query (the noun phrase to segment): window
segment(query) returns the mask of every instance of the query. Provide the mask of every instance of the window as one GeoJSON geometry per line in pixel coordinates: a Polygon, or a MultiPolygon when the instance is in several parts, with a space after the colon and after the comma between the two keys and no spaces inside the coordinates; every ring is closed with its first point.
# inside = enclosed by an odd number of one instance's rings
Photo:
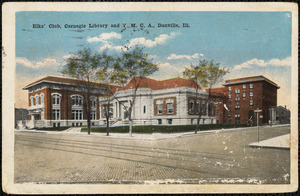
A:
{"type": "Polygon", "coordinates": [[[172,119],[167,119],[168,123],[168,124],[172,124],[172,119]]]}
{"type": "Polygon", "coordinates": [[[96,120],[96,111],[91,111],[91,120],[96,120]]]}
{"type": "Polygon", "coordinates": [[[235,108],[235,110],[239,110],[240,109],[240,105],[236,105],[235,108]]]}
{"type": "Polygon", "coordinates": [[[72,110],[72,119],[75,120],[82,120],[83,115],[82,114],[82,110],[72,110]]]}
{"type": "Polygon", "coordinates": [[[60,127],[60,123],[57,123],[57,127],[60,127]]]}
{"type": "Polygon", "coordinates": [[[231,107],[231,101],[228,102],[228,107],[231,107]]]}
{"type": "Polygon", "coordinates": [[[41,96],[41,104],[44,104],[44,94],[39,95],[41,96]]]}
{"type": "Polygon", "coordinates": [[[240,114],[235,114],[235,118],[238,119],[240,118],[240,114]]]}
{"type": "Polygon", "coordinates": [[[219,115],[219,110],[218,111],[217,109],[216,114],[219,115]]]}
{"type": "Polygon", "coordinates": [[[37,94],[35,98],[36,100],[36,105],[39,105],[39,96],[37,94]]]}
{"type": "Polygon", "coordinates": [[[229,93],[228,96],[228,98],[231,98],[231,93],[229,93]]]}
{"type": "Polygon", "coordinates": [[[246,92],[243,92],[243,95],[241,96],[246,97],[246,92]]]}
{"type": "Polygon", "coordinates": [[[145,115],[146,111],[146,106],[144,106],[143,108],[143,112],[145,115]]]}
{"type": "Polygon", "coordinates": [[[157,107],[157,112],[158,114],[162,114],[163,112],[163,104],[158,104],[157,107]]]}
{"type": "Polygon", "coordinates": [[[109,109],[109,113],[110,117],[113,116],[113,108],[111,106],[109,109]]]}
{"type": "Polygon", "coordinates": [[[209,108],[211,117],[212,116],[214,115],[214,104],[212,103],[210,103],[209,108]]]}
{"type": "Polygon", "coordinates": [[[253,96],[253,92],[251,90],[250,95],[251,96],[253,96]]]}
{"type": "Polygon", "coordinates": [[[53,120],[60,120],[60,110],[54,109],[53,110],[53,117],[52,115],[53,120]]]}
{"type": "Polygon", "coordinates": [[[250,105],[253,105],[253,100],[250,100],[250,105]]]}
{"type": "Polygon", "coordinates": [[[157,114],[162,114],[163,112],[163,101],[161,100],[157,100],[156,103],[157,114]]]}
{"type": "Polygon", "coordinates": [[[78,95],[73,95],[72,98],[72,106],[76,106],[75,105],[77,106],[81,106],[82,104],[82,96],[78,95]]]}
{"type": "Polygon", "coordinates": [[[194,101],[190,101],[189,104],[189,110],[192,114],[194,111],[194,101]]]}
{"type": "Polygon", "coordinates": [[[243,84],[243,89],[246,89],[246,84],[243,84]]]}
{"type": "Polygon", "coordinates": [[[250,88],[253,88],[254,87],[253,83],[250,83],[250,88]]]}
{"type": "Polygon", "coordinates": [[[35,105],[34,104],[34,97],[31,97],[31,106],[35,105]]]}
{"type": "Polygon", "coordinates": [[[168,99],[167,101],[166,99],[167,107],[167,113],[169,114],[173,114],[174,110],[174,103],[173,105],[174,101],[172,99],[168,99]]]}
{"type": "Polygon", "coordinates": [[[158,119],[158,124],[162,124],[162,119],[158,119]]]}
{"type": "Polygon", "coordinates": [[[53,105],[59,105],[60,103],[60,95],[58,94],[53,94],[52,98],[53,100],[53,105]]]}
{"type": "Polygon", "coordinates": [[[236,97],[235,100],[235,102],[240,102],[240,97],[236,97]]]}
{"type": "Polygon", "coordinates": [[[239,94],[240,93],[240,89],[238,88],[236,88],[235,91],[236,94],[239,94]]]}
{"type": "Polygon", "coordinates": [[[97,108],[97,98],[95,96],[91,96],[90,98],[91,102],[91,107],[95,108],[96,106],[97,108]]]}
{"type": "Polygon", "coordinates": [[[228,87],[229,91],[231,91],[231,86],[228,87]]]}
{"type": "Polygon", "coordinates": [[[199,114],[200,112],[200,108],[201,110],[200,106],[200,102],[198,100],[196,103],[196,113],[199,114]]]}
{"type": "Polygon", "coordinates": [[[202,107],[201,105],[202,110],[202,114],[205,114],[206,112],[206,106],[205,102],[202,102],[202,107]]]}
{"type": "Polygon", "coordinates": [[[231,115],[231,111],[228,111],[228,115],[230,118],[231,115]]]}

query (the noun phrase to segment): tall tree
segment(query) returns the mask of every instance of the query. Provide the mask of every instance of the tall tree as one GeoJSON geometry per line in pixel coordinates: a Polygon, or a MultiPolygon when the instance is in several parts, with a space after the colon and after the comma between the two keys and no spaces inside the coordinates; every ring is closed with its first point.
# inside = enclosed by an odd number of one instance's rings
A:
{"type": "Polygon", "coordinates": [[[75,54],[71,54],[63,68],[62,73],[77,79],[78,81],[78,88],[82,88],[81,89],[84,94],[84,108],[86,112],[87,116],[88,135],[89,133],[90,135],[91,119],[91,91],[93,84],[91,81],[93,78],[97,69],[98,69],[100,60],[101,60],[101,56],[100,55],[96,53],[91,53],[93,52],[89,49],[83,49],[85,50],[80,50],[76,53],[75,54]]]}
{"type": "Polygon", "coordinates": [[[104,100],[108,103],[103,105],[104,113],[106,120],[106,128],[107,136],[109,136],[110,124],[111,113],[110,112],[110,105],[111,101],[114,97],[115,89],[116,91],[116,86],[111,85],[115,83],[115,82],[112,78],[114,72],[113,71],[113,67],[116,61],[116,57],[115,59],[114,56],[108,54],[107,51],[103,51],[100,55],[101,56],[99,64],[99,67],[96,73],[97,80],[99,80],[103,85],[104,83],[103,87],[107,93],[103,95],[104,100]]]}
{"type": "Polygon", "coordinates": [[[200,120],[202,114],[206,108],[211,96],[211,91],[212,87],[224,77],[229,71],[229,69],[221,68],[219,68],[219,63],[215,63],[212,61],[208,61],[204,59],[205,60],[200,60],[198,65],[195,66],[191,65],[190,67],[186,67],[183,73],[184,77],[186,77],[193,81],[193,86],[196,90],[196,100],[199,92],[199,89],[204,88],[208,89],[208,96],[206,97],[204,107],[201,107],[201,108],[198,114],[197,123],[195,130],[195,135],[199,129],[200,120]]]}
{"type": "Polygon", "coordinates": [[[135,103],[137,91],[143,79],[159,70],[157,64],[152,63],[152,60],[148,58],[148,53],[144,53],[142,48],[135,46],[134,48],[126,51],[122,53],[121,57],[117,58],[116,62],[114,65],[114,72],[111,80],[118,84],[123,86],[130,81],[131,88],[132,92],[132,98],[129,102],[128,108],[125,107],[126,111],[127,109],[129,124],[129,135],[132,136],[132,130],[133,122],[132,113],[135,103]]]}

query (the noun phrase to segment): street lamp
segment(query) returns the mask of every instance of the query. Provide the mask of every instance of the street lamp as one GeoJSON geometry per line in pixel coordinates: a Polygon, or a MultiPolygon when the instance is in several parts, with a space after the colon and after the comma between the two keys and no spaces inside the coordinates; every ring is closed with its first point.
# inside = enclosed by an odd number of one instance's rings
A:
{"type": "Polygon", "coordinates": [[[257,138],[259,144],[259,112],[263,112],[262,111],[261,109],[260,111],[258,107],[257,110],[255,110],[253,111],[257,113],[257,124],[258,136],[258,140],[257,138]]]}

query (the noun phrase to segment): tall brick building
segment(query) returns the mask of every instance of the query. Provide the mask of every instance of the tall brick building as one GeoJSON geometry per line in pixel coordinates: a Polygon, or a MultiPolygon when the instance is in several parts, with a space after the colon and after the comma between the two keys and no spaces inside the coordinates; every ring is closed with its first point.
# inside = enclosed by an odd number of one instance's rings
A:
{"type": "Polygon", "coordinates": [[[258,76],[246,77],[242,78],[232,79],[226,80],[224,84],[225,88],[225,92],[228,93],[228,98],[226,106],[228,109],[227,115],[225,117],[227,123],[248,123],[249,121],[256,122],[257,116],[254,111],[258,108],[263,111],[258,114],[263,116],[260,119],[260,123],[268,123],[270,119],[270,112],[272,107],[277,106],[277,91],[280,87],[275,83],[269,79],[261,75],[258,76]]]}

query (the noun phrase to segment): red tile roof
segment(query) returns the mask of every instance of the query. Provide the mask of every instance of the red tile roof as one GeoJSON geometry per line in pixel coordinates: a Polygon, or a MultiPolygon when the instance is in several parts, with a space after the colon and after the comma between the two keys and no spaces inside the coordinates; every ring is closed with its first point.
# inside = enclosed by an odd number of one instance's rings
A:
{"type": "MultiPolygon", "coordinates": [[[[192,81],[187,79],[181,78],[175,78],[163,80],[156,80],[149,78],[146,77],[141,80],[141,78],[137,77],[136,77],[131,80],[130,81],[124,88],[120,89],[121,90],[127,90],[131,88],[129,87],[133,87],[134,89],[135,84],[137,84],[141,81],[138,88],[148,88],[154,90],[158,90],[174,88],[183,87],[188,87],[195,88],[197,87],[193,87],[195,83],[195,82],[192,81]]],[[[199,86],[198,88],[201,89],[199,86]]]]}
{"type": "MultiPolygon", "coordinates": [[[[146,78],[143,78],[139,86],[139,88],[148,88],[154,90],[171,89],[169,88],[187,87],[196,88],[192,85],[196,83],[190,80],[182,78],[175,78],[163,80],[155,80],[150,78],[144,77],[146,78]]],[[[42,82],[63,83],[68,84],[72,84],[79,85],[83,82],[76,79],[61,77],[53,76],[48,76],[38,80],[27,85],[24,89],[27,89],[32,86],[42,82]]],[[[142,78],[136,77],[132,79],[128,83],[124,88],[118,86],[112,85],[111,86],[113,87],[112,91],[114,92],[117,88],[120,90],[126,90],[130,89],[131,85],[132,87],[136,86],[134,84],[140,82],[138,81],[142,78]]],[[[91,82],[92,86],[97,87],[103,87],[106,85],[96,82],[91,82]]],[[[85,83],[88,81],[82,81],[85,83]]],[[[198,88],[201,89],[199,86],[198,88]]]]}

